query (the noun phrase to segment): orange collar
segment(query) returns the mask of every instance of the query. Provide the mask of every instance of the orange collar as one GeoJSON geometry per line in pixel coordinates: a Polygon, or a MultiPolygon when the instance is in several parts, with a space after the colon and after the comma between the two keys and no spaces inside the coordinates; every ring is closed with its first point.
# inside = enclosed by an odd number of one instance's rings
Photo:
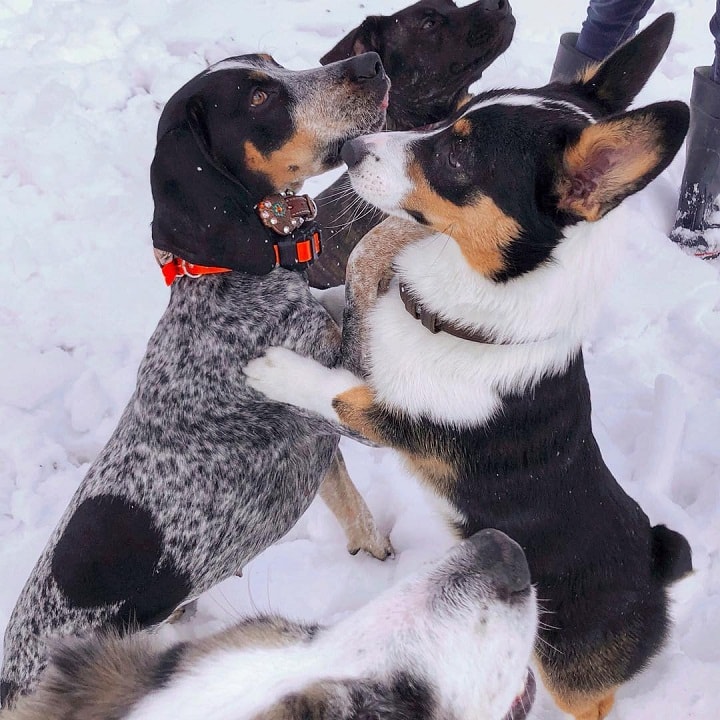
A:
{"type": "Polygon", "coordinates": [[[161,270],[165,279],[166,285],[170,286],[179,277],[185,277],[196,278],[202,275],[230,272],[232,271],[228,268],[198,265],[187,262],[181,258],[177,257],[173,257],[170,261],[161,265],[161,270]]]}
{"type": "MultiPolygon", "coordinates": [[[[275,267],[281,266],[290,269],[302,269],[319,255],[322,249],[320,231],[316,229],[310,235],[298,240],[289,237],[280,239],[273,244],[275,259],[275,267]]],[[[176,279],[180,277],[198,278],[203,275],[231,272],[230,268],[193,264],[168,252],[155,249],[155,253],[167,286],[171,286],[176,279]]]]}

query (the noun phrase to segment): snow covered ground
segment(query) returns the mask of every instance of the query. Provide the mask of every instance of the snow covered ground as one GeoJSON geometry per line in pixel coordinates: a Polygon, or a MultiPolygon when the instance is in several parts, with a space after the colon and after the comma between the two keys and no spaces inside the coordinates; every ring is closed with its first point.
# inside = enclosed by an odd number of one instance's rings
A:
{"type": "MultiPolygon", "coordinates": [[[[234,0],[0,0],[0,257],[0,628],[4,627],[16,597],[71,494],[113,428],[134,385],[134,376],[147,339],[169,296],[150,251],[151,198],[148,180],[157,120],[163,103],[177,88],[211,62],[245,52],[268,51],[289,68],[309,67],[366,14],[397,11],[404,0],[234,0]]],[[[684,533],[693,545],[696,573],[674,588],[676,625],[669,644],[648,670],[620,691],[614,719],[716,719],[720,663],[720,267],[685,256],[665,238],[673,219],[683,160],[679,157],[664,174],[629,204],[627,257],[586,349],[597,436],[610,467],[655,523],[663,522],[684,533]]],[[[196,619],[168,632],[201,633],[254,610],[272,610],[303,619],[336,620],[429,558],[436,557],[449,542],[431,501],[403,471],[392,453],[343,442],[351,473],[383,527],[389,529],[398,557],[385,563],[346,554],[342,534],[325,507],[317,501],[283,542],[267,550],[245,569],[244,577],[229,580],[202,599],[196,619]]],[[[579,27],[585,4],[577,0],[513,0],[518,28],[511,49],[488,71],[478,87],[543,85],[549,74],[559,33],[579,27]]],[[[679,14],[671,48],[637,103],[689,97],[693,66],[710,63],[712,44],[707,28],[712,0],[657,0],[649,19],[671,8],[679,14]]],[[[536,706],[536,717],[553,720],[562,716],[543,695],[536,706]]],[[[327,177],[305,186],[313,193],[328,183],[327,177]]]]}

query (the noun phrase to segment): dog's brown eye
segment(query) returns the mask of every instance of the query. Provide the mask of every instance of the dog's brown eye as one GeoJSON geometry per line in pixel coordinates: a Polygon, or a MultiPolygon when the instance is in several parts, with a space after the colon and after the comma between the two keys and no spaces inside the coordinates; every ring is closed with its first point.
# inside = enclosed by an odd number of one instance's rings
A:
{"type": "Polygon", "coordinates": [[[256,107],[263,104],[267,99],[268,97],[267,93],[260,89],[256,88],[253,92],[251,98],[251,106],[256,107]]]}
{"type": "Polygon", "coordinates": [[[428,30],[433,28],[436,24],[436,20],[432,17],[426,17],[423,21],[421,25],[421,30],[428,30]]]}

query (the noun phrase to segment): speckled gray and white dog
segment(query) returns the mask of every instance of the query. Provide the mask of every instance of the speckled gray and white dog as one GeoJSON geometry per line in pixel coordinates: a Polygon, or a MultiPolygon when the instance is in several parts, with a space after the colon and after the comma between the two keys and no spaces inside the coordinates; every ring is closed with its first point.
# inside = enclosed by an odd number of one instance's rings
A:
{"type": "Polygon", "coordinates": [[[389,543],[377,532],[337,453],[338,437],[316,435],[305,413],[266,400],[246,386],[241,366],[271,345],[284,345],[330,366],[337,362],[338,328],[310,293],[303,273],[276,266],[275,235],[261,223],[252,206],[269,194],[299,186],[304,179],[338,164],[343,141],[383,125],[389,83],[377,55],[370,53],[322,68],[292,73],[266,55],[251,55],[220,62],[192,80],[172,97],[161,116],[152,175],[154,201],[153,240],[156,248],[191,263],[233,269],[229,272],[179,278],[172,286],[169,305],[151,338],[139,371],[137,387],[112,436],[87,473],[23,589],[6,630],[0,692],[2,706],[12,706],[18,696],[32,690],[46,661],[46,642],[52,636],[76,634],[103,627],[123,631],[159,623],[181,605],[236,572],[254,556],[286,533],[309,505],[327,472],[324,495],[345,527],[352,551],[361,547],[381,558],[389,553],[389,543]]]}

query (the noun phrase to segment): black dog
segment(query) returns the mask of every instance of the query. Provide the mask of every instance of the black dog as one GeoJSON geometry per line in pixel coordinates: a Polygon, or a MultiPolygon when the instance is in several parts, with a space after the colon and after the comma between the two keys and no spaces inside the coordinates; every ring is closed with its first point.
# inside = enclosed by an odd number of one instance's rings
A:
{"type": "MultiPolygon", "coordinates": [[[[6,629],[0,695],[4,707],[34,686],[45,663],[47,638],[105,627],[121,631],[160,623],[179,606],[232,575],[253,557],[287,532],[310,504],[329,469],[334,498],[358,501],[336,453],[338,437],[318,437],[304,414],[265,400],[247,387],[241,367],[268,346],[283,343],[332,366],[337,360],[338,328],[311,295],[303,274],[297,272],[313,254],[314,228],[304,232],[301,221],[308,208],[302,197],[286,199],[292,211],[283,221],[301,228],[284,238],[269,228],[254,207],[269,195],[268,210],[286,200],[276,194],[338,164],[342,142],[383,125],[389,84],[377,54],[370,53],[322,68],[300,72],[287,71],[268,56],[252,55],[222,61],[190,81],[169,101],[161,117],[151,177],[155,208],[152,237],[172,289],[169,306],[149,341],[135,391],[113,435],[90,468],[23,589],[6,629]]],[[[369,529],[370,551],[383,557],[388,552],[369,529]]]]}
{"type": "MultiPolygon", "coordinates": [[[[369,51],[378,52],[392,83],[387,119],[387,130],[406,130],[430,124],[445,119],[468,97],[469,86],[480,79],[484,70],[509,47],[516,23],[507,0],[481,0],[460,9],[450,0],[422,0],[391,16],[370,16],[358,27],[352,31],[320,60],[324,64],[348,58],[369,51]]],[[[350,188],[348,177],[344,175],[318,196],[319,220],[325,229],[325,252],[308,271],[310,284],[320,289],[344,284],[348,256],[359,240],[385,217],[381,212],[369,210],[361,214],[356,210],[367,207],[350,188]]]]}

